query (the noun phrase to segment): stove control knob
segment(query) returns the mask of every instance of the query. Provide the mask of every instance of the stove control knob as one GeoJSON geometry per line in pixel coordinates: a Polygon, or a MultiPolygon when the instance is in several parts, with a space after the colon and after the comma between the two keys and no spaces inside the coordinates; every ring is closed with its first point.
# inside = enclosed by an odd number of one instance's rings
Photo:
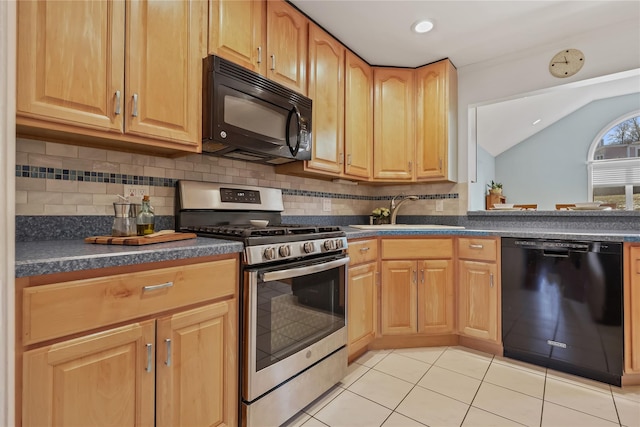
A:
{"type": "Polygon", "coordinates": [[[315,246],[313,242],[305,242],[303,245],[303,251],[308,254],[311,253],[313,253],[315,249],[315,246]]]}
{"type": "Polygon", "coordinates": [[[278,251],[280,256],[283,257],[287,257],[291,255],[290,245],[284,245],[282,246],[280,246],[278,251]]]}
{"type": "Polygon", "coordinates": [[[276,257],[276,252],[274,247],[269,247],[265,249],[263,255],[266,260],[274,260],[276,257]]]}
{"type": "Polygon", "coordinates": [[[329,251],[330,250],[335,250],[336,248],[336,246],[335,241],[331,240],[326,240],[324,243],[324,248],[329,251]]]}
{"type": "Polygon", "coordinates": [[[338,249],[342,249],[344,246],[343,240],[341,239],[337,239],[335,240],[336,248],[338,249]]]}

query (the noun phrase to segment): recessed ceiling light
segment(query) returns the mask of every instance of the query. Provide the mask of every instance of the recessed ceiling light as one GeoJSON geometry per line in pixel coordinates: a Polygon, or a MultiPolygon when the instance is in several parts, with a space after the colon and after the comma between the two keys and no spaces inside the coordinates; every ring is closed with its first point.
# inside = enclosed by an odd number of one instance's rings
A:
{"type": "Polygon", "coordinates": [[[539,119],[535,120],[532,124],[532,125],[536,125],[541,122],[541,119],[539,119]]]}
{"type": "Polygon", "coordinates": [[[417,33],[424,33],[428,32],[432,30],[434,26],[433,22],[429,20],[422,20],[415,22],[411,27],[412,31],[416,32],[417,33]]]}

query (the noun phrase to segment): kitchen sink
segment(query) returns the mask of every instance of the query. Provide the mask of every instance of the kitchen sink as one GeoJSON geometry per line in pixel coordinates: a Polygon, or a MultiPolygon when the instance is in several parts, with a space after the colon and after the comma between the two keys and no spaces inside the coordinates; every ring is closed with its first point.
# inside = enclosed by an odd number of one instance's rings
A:
{"type": "Polygon", "coordinates": [[[439,224],[380,224],[378,225],[350,225],[350,227],[366,230],[428,230],[451,229],[464,229],[464,226],[437,225],[439,224]]]}

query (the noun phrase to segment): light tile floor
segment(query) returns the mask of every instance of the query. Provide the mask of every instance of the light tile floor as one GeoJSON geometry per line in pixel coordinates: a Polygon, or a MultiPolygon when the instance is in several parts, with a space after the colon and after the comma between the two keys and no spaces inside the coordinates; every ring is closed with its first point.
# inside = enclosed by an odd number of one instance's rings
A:
{"type": "Polygon", "coordinates": [[[370,351],[349,366],[347,376],[338,384],[286,423],[286,427],[371,427],[382,426],[386,427],[511,426],[605,427],[610,426],[640,427],[640,386],[620,388],[513,360],[491,355],[462,347],[434,347],[428,348],[370,351]]]}

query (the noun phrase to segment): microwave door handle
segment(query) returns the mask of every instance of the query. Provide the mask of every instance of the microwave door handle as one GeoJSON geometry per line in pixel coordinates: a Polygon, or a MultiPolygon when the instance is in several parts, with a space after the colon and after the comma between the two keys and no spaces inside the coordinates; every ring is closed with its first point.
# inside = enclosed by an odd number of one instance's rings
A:
{"type": "Polygon", "coordinates": [[[311,274],[328,270],[348,264],[350,261],[350,257],[345,257],[340,259],[318,264],[314,264],[296,268],[274,271],[265,272],[260,275],[262,281],[267,282],[277,280],[279,280],[311,274]]]}
{"type": "Polygon", "coordinates": [[[300,114],[295,104],[290,111],[287,118],[286,125],[286,143],[291,153],[294,158],[296,157],[300,147],[300,137],[301,123],[300,125],[301,118],[300,114]],[[290,136],[290,132],[289,132],[291,120],[295,113],[297,129],[296,135],[297,135],[296,147],[291,146],[290,136]]]}

